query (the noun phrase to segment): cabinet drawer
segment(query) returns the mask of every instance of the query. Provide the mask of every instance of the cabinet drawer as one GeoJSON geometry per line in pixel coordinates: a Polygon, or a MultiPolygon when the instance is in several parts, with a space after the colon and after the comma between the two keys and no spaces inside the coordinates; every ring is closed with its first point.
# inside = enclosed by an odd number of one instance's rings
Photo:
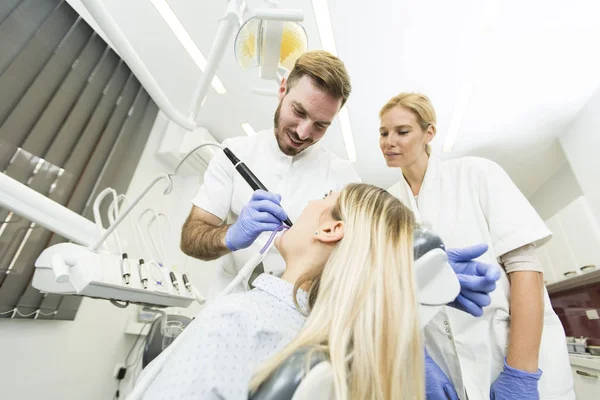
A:
{"type": "Polygon", "coordinates": [[[598,400],[600,397],[600,370],[583,367],[576,365],[571,365],[575,392],[578,400],[598,400]]]}

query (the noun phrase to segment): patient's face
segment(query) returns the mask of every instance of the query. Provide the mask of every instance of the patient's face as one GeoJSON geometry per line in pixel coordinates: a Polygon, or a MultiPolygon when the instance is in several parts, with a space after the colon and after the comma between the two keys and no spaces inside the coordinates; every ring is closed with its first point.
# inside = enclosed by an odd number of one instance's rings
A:
{"type": "Polygon", "coordinates": [[[286,231],[276,239],[275,244],[276,247],[284,258],[305,252],[320,242],[317,238],[316,232],[319,232],[322,226],[332,221],[331,210],[335,205],[340,193],[338,192],[330,192],[325,194],[322,199],[310,201],[304,209],[291,228],[286,231]]]}

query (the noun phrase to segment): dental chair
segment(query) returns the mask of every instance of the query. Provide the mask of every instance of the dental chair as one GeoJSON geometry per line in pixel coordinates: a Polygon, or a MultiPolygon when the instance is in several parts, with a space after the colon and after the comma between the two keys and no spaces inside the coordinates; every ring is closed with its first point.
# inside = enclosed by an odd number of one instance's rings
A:
{"type": "MultiPolygon", "coordinates": [[[[287,359],[255,392],[249,394],[249,400],[329,400],[334,398],[333,371],[326,351],[314,348],[307,348],[298,351],[287,359]]],[[[414,267],[421,328],[427,324],[443,306],[455,300],[460,291],[460,285],[454,271],[448,262],[443,241],[433,232],[421,226],[414,229],[413,240],[414,267]]],[[[174,342],[156,356],[156,362],[151,363],[144,369],[145,373],[127,399],[132,400],[140,399],[145,390],[160,369],[162,364],[181,338],[187,333],[184,331],[175,338],[174,342]]]]}
{"type": "MultiPolygon", "coordinates": [[[[327,352],[321,349],[313,348],[303,348],[293,354],[255,392],[249,394],[249,400],[329,400],[334,399],[334,385],[333,372],[327,352]]],[[[448,263],[446,252],[441,238],[431,231],[421,227],[415,229],[413,237],[414,265],[418,290],[417,294],[420,305],[420,323],[421,329],[432,319],[442,306],[451,302],[457,297],[460,291],[460,285],[454,271],[448,263]]]]}

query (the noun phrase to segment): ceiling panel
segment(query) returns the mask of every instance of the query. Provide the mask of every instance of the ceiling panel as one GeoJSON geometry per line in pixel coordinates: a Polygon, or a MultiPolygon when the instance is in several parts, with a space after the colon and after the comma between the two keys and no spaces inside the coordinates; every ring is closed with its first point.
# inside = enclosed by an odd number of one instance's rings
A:
{"type": "MultiPolygon", "coordinates": [[[[510,1],[374,0],[328,0],[338,52],[351,74],[353,89],[348,105],[358,160],[356,167],[364,180],[388,188],[400,178],[400,171],[387,169],[378,147],[378,110],[392,96],[403,91],[419,91],[428,95],[434,104],[438,120],[438,134],[433,143],[434,151],[445,158],[467,155],[478,155],[488,157],[500,163],[525,193],[544,180],[565,160],[555,139],[563,133],[582,106],[600,86],[600,54],[597,50],[600,39],[599,3],[593,0],[563,1],[510,1]],[[453,151],[446,153],[441,152],[459,92],[465,84],[472,84],[473,90],[453,151]]],[[[174,105],[187,113],[192,94],[201,76],[200,71],[148,0],[103,0],[109,10],[174,105]]],[[[200,114],[201,122],[219,140],[244,134],[240,124],[247,121],[257,130],[270,128],[278,99],[252,94],[252,87],[277,89],[277,83],[259,80],[257,70],[243,71],[235,61],[232,37],[217,72],[228,93],[220,96],[212,88],[200,114]]],[[[221,17],[226,9],[227,1],[167,0],[170,5],[204,55],[208,57],[221,17]]],[[[304,9],[310,49],[321,48],[311,0],[281,0],[281,6],[304,9]]],[[[323,140],[324,145],[346,159],[346,151],[337,119],[323,140]]],[[[248,0],[249,7],[265,7],[262,0],[248,0]]]]}

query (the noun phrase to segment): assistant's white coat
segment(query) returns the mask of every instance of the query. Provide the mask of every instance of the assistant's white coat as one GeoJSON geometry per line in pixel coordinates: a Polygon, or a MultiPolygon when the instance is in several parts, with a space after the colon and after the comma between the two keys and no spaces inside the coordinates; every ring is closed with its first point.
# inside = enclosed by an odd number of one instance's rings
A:
{"type": "MultiPolygon", "coordinates": [[[[418,221],[430,227],[441,236],[447,248],[459,248],[481,243],[487,243],[490,249],[478,259],[494,264],[501,255],[529,243],[540,245],[550,239],[551,233],[526,199],[512,182],[504,170],[495,163],[481,158],[471,157],[442,161],[432,155],[429,160],[427,169],[417,203],[405,178],[388,190],[414,211],[418,221]]],[[[507,354],[510,322],[510,285],[504,270],[495,291],[491,293],[492,303],[486,308],[483,316],[478,318],[453,308],[446,307],[425,327],[425,337],[429,354],[451,379],[459,394],[466,390],[470,399],[488,399],[490,387],[502,370],[504,358],[507,354]]],[[[540,350],[539,367],[543,372],[539,385],[541,399],[575,399],[563,326],[551,306],[546,291],[543,335],[540,350]]]]}

